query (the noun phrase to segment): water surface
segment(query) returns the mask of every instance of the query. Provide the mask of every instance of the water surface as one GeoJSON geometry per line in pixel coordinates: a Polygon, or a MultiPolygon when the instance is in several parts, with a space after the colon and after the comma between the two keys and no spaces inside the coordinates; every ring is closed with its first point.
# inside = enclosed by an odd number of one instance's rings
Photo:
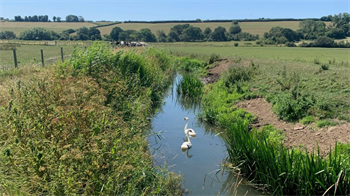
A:
{"type": "MultiPolygon", "coordinates": [[[[161,132],[161,139],[154,135],[149,137],[150,149],[154,157],[154,161],[156,165],[164,165],[166,162],[173,172],[184,175],[184,187],[189,190],[188,195],[217,195],[218,193],[226,195],[232,193],[234,184],[236,177],[232,172],[223,171],[221,165],[228,156],[224,140],[223,141],[224,132],[217,128],[210,126],[205,126],[197,121],[196,116],[200,110],[199,105],[194,105],[178,98],[175,91],[178,80],[182,76],[178,75],[175,80],[173,87],[169,89],[168,95],[165,98],[165,103],[160,111],[152,120],[152,132],[161,132]],[[184,127],[186,123],[183,118],[188,116],[189,120],[188,128],[194,129],[196,133],[196,138],[191,138],[192,148],[187,151],[183,152],[180,147],[185,140],[184,127]]],[[[237,195],[244,195],[248,191],[248,195],[257,195],[260,193],[248,186],[241,184],[237,190],[237,195]]]]}

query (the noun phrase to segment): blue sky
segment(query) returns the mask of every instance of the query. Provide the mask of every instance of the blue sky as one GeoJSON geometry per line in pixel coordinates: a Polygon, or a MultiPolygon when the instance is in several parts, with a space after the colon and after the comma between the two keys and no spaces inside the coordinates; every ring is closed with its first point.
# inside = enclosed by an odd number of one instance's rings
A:
{"type": "Polygon", "coordinates": [[[53,16],[59,16],[64,20],[67,15],[72,14],[79,16],[83,16],[86,20],[91,20],[95,21],[102,20],[116,21],[135,20],[149,21],[158,20],[194,20],[198,18],[203,20],[210,19],[240,19],[275,18],[319,18],[330,14],[332,15],[345,12],[350,12],[350,0],[275,0],[221,0],[217,1],[209,0],[155,0],[151,1],[115,0],[104,0],[100,1],[94,0],[64,0],[60,1],[56,0],[0,0],[0,16],[7,18],[13,19],[15,15],[27,16],[38,15],[48,15],[51,20],[53,16]]]}

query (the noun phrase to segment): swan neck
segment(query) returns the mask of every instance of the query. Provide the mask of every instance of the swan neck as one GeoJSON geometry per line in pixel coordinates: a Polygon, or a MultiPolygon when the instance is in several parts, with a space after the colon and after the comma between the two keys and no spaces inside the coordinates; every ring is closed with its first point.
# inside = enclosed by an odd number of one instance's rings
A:
{"type": "Polygon", "coordinates": [[[190,138],[188,133],[187,131],[186,138],[187,136],[187,140],[190,144],[191,143],[190,138]]]}
{"type": "Polygon", "coordinates": [[[187,120],[187,122],[185,126],[184,130],[187,130],[187,128],[189,120],[187,120]]]}

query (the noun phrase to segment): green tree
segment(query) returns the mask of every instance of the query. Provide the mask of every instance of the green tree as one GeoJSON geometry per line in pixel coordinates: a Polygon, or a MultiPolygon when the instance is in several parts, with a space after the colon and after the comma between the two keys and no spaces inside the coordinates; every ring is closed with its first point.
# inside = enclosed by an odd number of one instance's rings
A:
{"type": "Polygon", "coordinates": [[[122,31],[123,33],[123,29],[122,29],[119,27],[114,27],[111,32],[110,35],[112,39],[116,41],[121,40],[120,38],[119,40],[119,35],[122,31]]]}
{"type": "Polygon", "coordinates": [[[176,25],[171,28],[171,32],[172,31],[176,32],[179,36],[182,34],[183,30],[189,27],[191,25],[187,24],[181,24],[183,25],[180,24],[178,25],[176,25]]]}
{"type": "Polygon", "coordinates": [[[210,34],[212,31],[209,27],[208,27],[204,29],[203,34],[205,38],[208,38],[210,34]]]}
{"type": "Polygon", "coordinates": [[[100,40],[102,39],[101,35],[100,30],[95,27],[90,27],[89,32],[89,34],[88,35],[91,40],[100,40]]]}
{"type": "Polygon", "coordinates": [[[31,19],[31,21],[36,22],[40,21],[39,20],[37,15],[33,15],[31,19]]]}
{"type": "Polygon", "coordinates": [[[12,31],[2,31],[4,32],[0,32],[0,39],[7,39],[7,40],[11,39],[15,39],[16,37],[15,33],[12,31]]]}
{"type": "Polygon", "coordinates": [[[297,31],[301,33],[303,38],[306,39],[315,39],[319,36],[324,36],[326,31],[326,26],[324,22],[322,21],[304,20],[299,23],[299,28],[301,28],[297,31]]]}
{"type": "Polygon", "coordinates": [[[215,29],[211,34],[210,38],[212,39],[210,40],[217,41],[227,41],[227,38],[225,34],[226,30],[224,27],[218,26],[220,27],[215,28],[215,29]]]}
{"type": "Polygon", "coordinates": [[[32,29],[26,30],[20,33],[19,39],[26,40],[52,40],[57,38],[58,34],[52,31],[49,31],[45,29],[40,27],[37,27],[32,29]]]}
{"type": "Polygon", "coordinates": [[[61,17],[57,17],[57,22],[61,22],[61,17]]]}
{"type": "Polygon", "coordinates": [[[156,42],[157,41],[156,36],[152,33],[150,29],[146,28],[144,28],[142,29],[138,32],[140,34],[140,38],[136,41],[154,42],[156,42]]]}
{"type": "Polygon", "coordinates": [[[79,20],[78,16],[70,14],[71,15],[67,15],[66,18],[66,22],[79,22],[79,20]]]}
{"type": "Polygon", "coordinates": [[[168,37],[167,35],[168,39],[168,41],[172,41],[170,42],[176,41],[180,41],[180,40],[179,36],[177,32],[173,30],[172,30],[168,33],[168,37]]]}
{"type": "Polygon", "coordinates": [[[165,30],[157,30],[156,32],[158,39],[159,42],[166,42],[167,41],[167,37],[164,31],[165,30]]]}
{"type": "Polygon", "coordinates": [[[84,22],[86,20],[81,16],[78,17],[79,22],[84,22]]]}
{"type": "Polygon", "coordinates": [[[126,30],[124,31],[119,33],[119,40],[122,41],[135,41],[132,39],[136,36],[135,35],[137,36],[136,31],[134,30],[126,30]],[[130,36],[133,34],[134,36],[130,36]]]}
{"type": "Polygon", "coordinates": [[[238,24],[236,25],[232,25],[229,29],[229,33],[232,34],[237,34],[241,32],[242,31],[240,26],[238,24]]]}
{"type": "Polygon", "coordinates": [[[181,36],[180,37],[182,41],[187,41],[185,42],[194,41],[202,40],[204,36],[203,35],[202,30],[198,27],[190,26],[187,28],[183,30],[185,31],[183,31],[181,36]]]}
{"type": "Polygon", "coordinates": [[[53,21],[56,22],[56,16],[53,16],[53,21]]]}
{"type": "Polygon", "coordinates": [[[86,40],[90,39],[89,33],[89,29],[88,28],[84,26],[84,27],[79,28],[77,31],[77,36],[78,36],[80,40],[86,40]]]}
{"type": "Polygon", "coordinates": [[[328,30],[325,35],[330,38],[341,39],[345,38],[346,36],[346,35],[343,29],[341,28],[332,28],[328,30]]]}

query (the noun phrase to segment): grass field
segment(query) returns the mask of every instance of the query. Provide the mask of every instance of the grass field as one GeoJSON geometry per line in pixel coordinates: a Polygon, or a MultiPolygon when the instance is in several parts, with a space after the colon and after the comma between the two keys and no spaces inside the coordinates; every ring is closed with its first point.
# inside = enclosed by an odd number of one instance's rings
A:
{"type": "MultiPolygon", "coordinates": [[[[191,43],[187,43],[179,42],[177,43],[152,43],[151,46],[160,48],[164,48],[171,51],[188,53],[209,54],[215,53],[225,57],[233,57],[238,56],[248,58],[267,59],[282,60],[300,62],[314,62],[315,59],[317,59],[321,62],[327,63],[329,60],[333,60],[334,57],[337,62],[346,61],[350,62],[350,49],[334,48],[312,48],[290,47],[278,47],[274,46],[262,47],[258,46],[254,47],[236,47],[232,46],[237,42],[213,42],[191,43]]],[[[240,46],[245,44],[243,43],[253,43],[251,42],[238,42],[240,46]]]]}
{"type": "MultiPolygon", "coordinates": [[[[248,32],[254,35],[258,34],[259,35],[263,35],[264,33],[269,31],[272,27],[279,26],[296,30],[298,29],[299,21],[283,21],[281,22],[239,22],[243,32],[248,32]]],[[[98,28],[101,32],[101,35],[105,34],[109,34],[113,28],[117,26],[125,30],[130,29],[135,30],[139,30],[143,28],[149,28],[154,34],[158,30],[164,30],[167,34],[173,26],[180,24],[187,24],[185,23],[153,23],[155,24],[149,23],[122,23],[120,24],[98,28]]],[[[215,22],[211,23],[190,23],[192,26],[199,27],[203,30],[209,26],[213,31],[216,27],[220,26],[224,27],[228,30],[231,25],[231,22],[215,22]]],[[[327,26],[329,24],[326,22],[327,26]]]]}
{"type": "Polygon", "coordinates": [[[93,23],[83,22],[85,23],[79,22],[68,22],[70,23],[64,22],[0,22],[1,31],[13,31],[19,37],[20,33],[26,30],[31,29],[35,27],[40,27],[57,32],[58,33],[62,32],[63,30],[70,29],[76,29],[84,26],[87,27],[92,27],[97,25],[93,23]]]}
{"type": "MultiPolygon", "coordinates": [[[[283,72],[287,74],[286,84],[291,81],[295,73],[300,80],[299,83],[304,94],[311,93],[320,100],[318,104],[325,104],[331,110],[326,114],[320,114],[316,112],[315,116],[319,117],[336,118],[342,119],[350,121],[349,111],[350,107],[350,99],[349,95],[350,87],[350,80],[349,76],[350,68],[350,53],[349,49],[330,48],[312,48],[267,46],[263,47],[258,46],[244,47],[234,47],[232,42],[205,42],[203,43],[182,43],[152,44],[150,45],[159,48],[163,48],[172,52],[173,54],[184,55],[201,59],[214,53],[220,55],[221,58],[230,60],[233,63],[239,65],[248,65],[252,63],[259,65],[261,73],[256,79],[249,82],[250,87],[257,88],[260,96],[268,97],[272,97],[280,93],[281,85],[276,84],[276,77],[279,78],[283,72]],[[328,67],[323,70],[322,66],[328,67]]],[[[292,86],[297,84],[291,83],[292,86]]]]}
{"type": "MultiPolygon", "coordinates": [[[[60,57],[61,55],[61,46],[53,46],[33,45],[22,45],[16,49],[17,58],[18,66],[23,66],[27,64],[36,63],[41,63],[41,51],[39,50],[43,49],[44,59],[46,60],[55,57],[60,57]]],[[[0,66],[14,66],[13,51],[11,50],[0,50],[0,66]]],[[[63,46],[63,51],[64,55],[70,55],[73,51],[75,46],[71,45],[72,46],[63,46]]],[[[81,46],[79,46],[79,50],[80,49],[84,48],[81,46]]]]}

